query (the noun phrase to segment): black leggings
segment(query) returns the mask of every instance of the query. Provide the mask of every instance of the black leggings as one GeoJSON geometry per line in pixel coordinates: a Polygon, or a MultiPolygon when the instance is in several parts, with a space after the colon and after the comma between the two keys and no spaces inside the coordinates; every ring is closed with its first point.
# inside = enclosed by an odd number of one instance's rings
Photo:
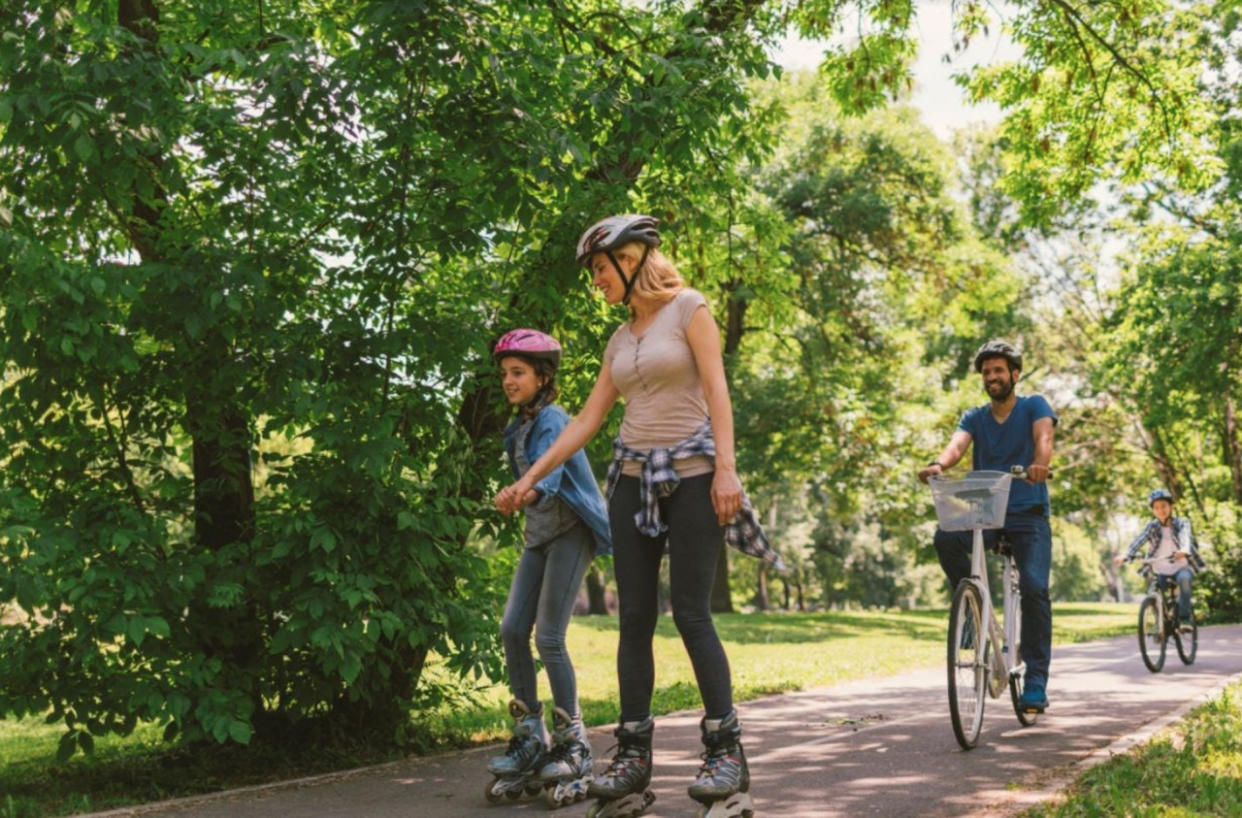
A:
{"type": "MultiPolygon", "coordinates": [[[[710,601],[723,534],[711,502],[710,493],[713,473],[682,479],[672,495],[659,499],[661,516],[668,529],[669,565],[673,618],[692,663],[707,718],[722,719],[733,710],[729,663],[711,620],[710,601]]],[[[658,617],[658,584],[665,539],[645,536],[638,531],[633,517],[640,510],[639,479],[622,475],[614,491],[609,506],[620,614],[618,666],[622,722],[640,721],[649,716],[654,683],[652,641],[658,617]]]]}

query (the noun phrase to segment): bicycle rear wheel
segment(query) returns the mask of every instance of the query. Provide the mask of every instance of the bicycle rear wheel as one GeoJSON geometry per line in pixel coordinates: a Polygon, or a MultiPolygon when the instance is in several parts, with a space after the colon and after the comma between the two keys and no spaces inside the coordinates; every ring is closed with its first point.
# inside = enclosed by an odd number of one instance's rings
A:
{"type": "Polygon", "coordinates": [[[1165,660],[1167,636],[1164,632],[1156,599],[1150,596],[1144,599],[1140,607],[1139,620],[1139,641],[1143,662],[1151,672],[1156,673],[1162,669],[1165,660]]]}
{"type": "Polygon", "coordinates": [[[1190,630],[1189,633],[1175,632],[1175,638],[1178,655],[1183,663],[1187,665],[1193,664],[1197,653],[1197,624],[1192,616],[1189,626],[1190,630]]]}
{"type": "Polygon", "coordinates": [[[951,720],[956,739],[961,747],[968,750],[974,747],[981,731],[988,680],[990,639],[982,619],[982,601],[977,587],[968,580],[962,580],[955,590],[950,615],[947,652],[948,687],[951,720]]]}

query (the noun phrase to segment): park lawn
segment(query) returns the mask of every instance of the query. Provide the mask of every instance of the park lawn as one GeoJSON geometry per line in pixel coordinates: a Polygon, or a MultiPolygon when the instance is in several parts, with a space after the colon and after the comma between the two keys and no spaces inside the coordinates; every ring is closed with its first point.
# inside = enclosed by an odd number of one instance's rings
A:
{"type": "MultiPolygon", "coordinates": [[[[187,749],[163,745],[157,725],[141,726],[129,737],[99,737],[92,757],[77,756],[62,765],[54,760],[62,726],[44,724],[38,719],[0,721],[0,818],[35,818],[102,809],[359,766],[390,758],[386,751],[362,747],[298,747],[282,752],[272,747],[187,749]]],[[[869,677],[882,677],[943,662],[945,611],[862,611],[850,612],[717,615],[716,625],[729,653],[737,699],[741,701],[776,692],[800,690],[869,677]]],[[[617,620],[613,617],[575,617],[568,633],[569,649],[575,663],[584,718],[591,725],[613,723],[618,715],[615,664],[617,620]]],[[[473,692],[474,704],[421,713],[416,720],[418,744],[431,751],[499,740],[508,734],[507,689],[497,682],[481,686],[473,692]]],[[[657,675],[653,711],[662,713],[701,706],[691,667],[670,617],[661,617],[654,644],[657,675]]],[[[1054,605],[1054,640],[1063,643],[1133,632],[1136,616],[1133,604],[1079,603],[1054,605]]],[[[541,673],[540,692],[545,701],[551,698],[541,673]]]]}
{"type": "Polygon", "coordinates": [[[1242,816],[1242,682],[1229,686],[1221,696],[1194,709],[1186,718],[1136,749],[1115,757],[1085,772],[1068,790],[1063,799],[1025,811],[1022,818],[1090,818],[1112,816],[1155,818],[1179,818],[1193,816],[1242,816]]]}

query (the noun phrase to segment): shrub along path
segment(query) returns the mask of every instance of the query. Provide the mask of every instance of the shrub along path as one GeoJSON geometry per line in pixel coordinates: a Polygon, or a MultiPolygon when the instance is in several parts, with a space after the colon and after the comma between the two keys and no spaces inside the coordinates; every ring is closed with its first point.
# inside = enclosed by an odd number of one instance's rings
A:
{"type": "MultiPolygon", "coordinates": [[[[1242,624],[1201,629],[1197,664],[1185,668],[1173,653],[1162,674],[1150,674],[1141,663],[1133,635],[1054,648],[1050,711],[1032,728],[1020,728],[1007,699],[991,700],[979,748],[960,752],[949,727],[943,669],[919,670],[884,679],[856,682],[754,700],[740,706],[758,815],[792,817],[1010,815],[1040,800],[1070,779],[1084,761],[1092,761],[1126,737],[1183,709],[1242,672],[1242,624]]],[[[494,746],[398,762],[355,772],[177,802],[94,814],[98,816],[198,816],[202,818],[269,818],[296,815],[306,818],[421,816],[432,818],[489,818],[514,812],[546,814],[542,801],[489,806],[482,797],[486,759],[500,748],[494,746]]],[[[684,793],[698,766],[697,713],[683,712],[660,718],[657,723],[653,818],[694,815],[696,805],[684,793]]],[[[591,731],[597,755],[604,757],[612,741],[608,729],[591,731]]],[[[582,804],[559,810],[558,816],[582,815],[582,804]]]]}

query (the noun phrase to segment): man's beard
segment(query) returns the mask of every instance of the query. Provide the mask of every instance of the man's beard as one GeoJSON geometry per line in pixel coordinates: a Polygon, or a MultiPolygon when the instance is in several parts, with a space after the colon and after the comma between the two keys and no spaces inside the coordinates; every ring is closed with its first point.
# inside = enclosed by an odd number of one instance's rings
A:
{"type": "Polygon", "coordinates": [[[1006,383],[997,382],[985,384],[985,391],[993,401],[1004,401],[1013,393],[1014,387],[1014,382],[1010,380],[1006,383]],[[995,388],[997,392],[993,391],[995,388]]]}

